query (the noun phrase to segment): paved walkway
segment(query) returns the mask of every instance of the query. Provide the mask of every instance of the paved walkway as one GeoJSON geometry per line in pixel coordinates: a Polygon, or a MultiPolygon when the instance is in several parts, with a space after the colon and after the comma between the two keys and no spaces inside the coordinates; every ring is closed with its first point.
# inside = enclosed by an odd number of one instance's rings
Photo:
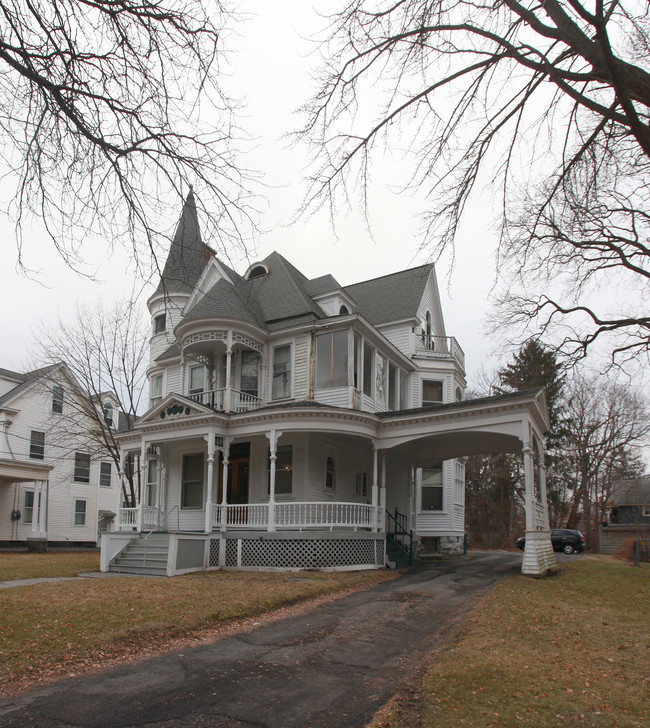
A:
{"type": "Polygon", "coordinates": [[[360,728],[415,673],[424,654],[434,649],[466,614],[480,596],[504,578],[520,573],[522,555],[503,552],[475,553],[468,558],[413,569],[401,577],[323,605],[300,616],[272,623],[253,631],[228,637],[212,644],[186,649],[78,679],[69,679],[0,703],[0,724],[5,728],[133,728],[360,728]]]}
{"type": "Polygon", "coordinates": [[[67,581],[94,578],[104,579],[109,578],[166,578],[164,577],[155,576],[109,572],[89,572],[87,573],[81,573],[76,576],[66,577],[48,577],[12,580],[0,581],[0,589],[5,589],[22,586],[28,586],[42,583],[51,582],[67,581]]]}

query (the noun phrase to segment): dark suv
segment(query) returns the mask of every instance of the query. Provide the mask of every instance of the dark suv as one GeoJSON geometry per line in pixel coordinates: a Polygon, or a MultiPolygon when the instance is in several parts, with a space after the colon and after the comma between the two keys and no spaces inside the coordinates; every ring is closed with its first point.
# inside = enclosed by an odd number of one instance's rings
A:
{"type": "MultiPolygon", "coordinates": [[[[585,545],[584,537],[580,531],[571,529],[551,529],[550,534],[552,544],[554,551],[561,551],[567,554],[584,551],[585,545]]],[[[515,542],[516,547],[524,550],[526,540],[525,536],[521,536],[515,542]]]]}

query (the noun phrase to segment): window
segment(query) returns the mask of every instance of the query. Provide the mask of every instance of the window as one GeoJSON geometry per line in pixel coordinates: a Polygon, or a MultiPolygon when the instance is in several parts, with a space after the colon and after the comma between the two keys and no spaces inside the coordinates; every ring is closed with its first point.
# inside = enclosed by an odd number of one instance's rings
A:
{"type": "Polygon", "coordinates": [[[150,406],[155,406],[162,398],[163,378],[163,374],[156,374],[151,377],[150,382],[150,406]]]}
{"type": "Polygon", "coordinates": [[[100,472],[99,483],[101,487],[111,487],[112,467],[111,462],[104,461],[100,463],[100,472]]]}
{"type": "Polygon", "coordinates": [[[84,500],[74,500],[74,526],[86,526],[86,516],[87,502],[84,500]]]}
{"type": "Polygon", "coordinates": [[[292,445],[279,445],[276,450],[275,491],[275,495],[291,494],[292,490],[292,445]]]}
{"type": "Polygon", "coordinates": [[[273,367],[272,390],[272,399],[279,399],[291,397],[291,348],[289,344],[283,346],[275,347],[273,351],[273,367]]]}
{"type": "Polygon", "coordinates": [[[90,483],[90,455],[86,453],[75,452],[74,479],[75,482],[84,483],[90,483]]]}
{"type": "Polygon", "coordinates": [[[400,370],[399,375],[400,382],[399,393],[399,409],[406,409],[409,407],[408,388],[408,374],[402,370],[400,370]]]}
{"type": "Polygon", "coordinates": [[[335,486],[335,463],[333,457],[327,457],[326,466],[325,487],[330,490],[334,490],[335,486]]]}
{"type": "Polygon", "coordinates": [[[355,494],[362,497],[366,497],[368,492],[367,483],[367,473],[363,472],[356,473],[355,486],[355,494]]]}
{"type": "Polygon", "coordinates": [[[254,264],[250,269],[247,275],[245,276],[247,280],[251,280],[257,278],[267,275],[269,271],[265,264],[254,264]]]}
{"type": "Polygon", "coordinates": [[[443,511],[443,472],[442,463],[437,463],[430,468],[422,470],[421,507],[422,511],[443,511]]]}
{"type": "Polygon", "coordinates": [[[348,307],[345,305],[341,305],[339,309],[339,315],[346,315],[350,313],[348,307]]]}
{"type": "Polygon", "coordinates": [[[423,380],[422,385],[422,406],[438,403],[442,403],[443,399],[443,382],[434,380],[423,380]]]}
{"type": "Polygon", "coordinates": [[[363,384],[362,389],[364,394],[371,397],[373,393],[373,380],[374,358],[375,349],[366,342],[365,341],[363,356],[363,384]]]}
{"type": "Polygon", "coordinates": [[[24,524],[31,524],[33,521],[34,495],[34,491],[30,490],[26,490],[24,493],[23,508],[22,520],[24,524]]]}
{"type": "Polygon", "coordinates": [[[104,419],[106,423],[109,427],[113,427],[113,412],[114,410],[112,405],[110,402],[106,402],[103,407],[104,419]]]}
{"type": "Polygon", "coordinates": [[[394,365],[389,363],[388,370],[388,409],[393,411],[398,409],[398,370],[394,365]]]}
{"type": "Polygon", "coordinates": [[[643,517],[650,517],[650,506],[642,506],[642,513],[643,517]]]}
{"type": "Polygon", "coordinates": [[[258,382],[259,356],[258,352],[252,351],[242,351],[241,368],[241,390],[243,393],[257,397],[258,395],[258,382]]]}
{"type": "Polygon", "coordinates": [[[149,506],[155,506],[157,501],[158,467],[158,460],[150,459],[147,464],[147,489],[146,504],[149,506]]]}
{"type": "Polygon", "coordinates": [[[462,401],[463,399],[462,391],[461,391],[460,387],[457,387],[455,391],[456,399],[458,402],[462,401]]]}
{"type": "Polygon", "coordinates": [[[204,391],[205,383],[205,369],[203,365],[195,366],[190,368],[189,387],[189,394],[192,395],[201,393],[204,391]]]}
{"type": "Polygon", "coordinates": [[[181,508],[187,509],[202,508],[203,502],[203,487],[204,457],[203,453],[183,454],[181,493],[181,508]]]}
{"type": "Polygon", "coordinates": [[[30,440],[30,449],[29,454],[30,458],[42,460],[44,459],[45,432],[31,431],[30,440]]]}
{"type": "Polygon", "coordinates": [[[348,379],[348,334],[347,330],[317,335],[316,345],[317,368],[316,377],[316,388],[321,389],[346,386],[348,379]]]}
{"type": "Polygon", "coordinates": [[[63,409],[64,392],[64,388],[59,385],[54,385],[52,388],[52,413],[62,413],[63,409]]]}
{"type": "Polygon", "coordinates": [[[166,314],[162,314],[154,317],[154,334],[162,333],[166,331],[166,314]]]}

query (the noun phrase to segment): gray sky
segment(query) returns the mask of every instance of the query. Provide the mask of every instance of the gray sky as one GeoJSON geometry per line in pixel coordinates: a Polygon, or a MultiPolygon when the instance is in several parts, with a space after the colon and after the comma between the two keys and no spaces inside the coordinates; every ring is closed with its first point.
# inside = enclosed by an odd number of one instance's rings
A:
{"type": "MultiPolygon", "coordinates": [[[[289,225],[304,195],[303,174],[307,154],[303,148],[291,148],[283,137],[300,123],[294,112],[309,94],[312,47],[307,39],[324,23],[309,5],[301,2],[265,3],[260,0],[248,0],[242,5],[252,14],[229,44],[234,47],[232,88],[246,99],[243,126],[257,142],[245,164],[262,171],[268,204],[261,219],[262,232],[257,240],[250,240],[251,258],[261,258],[276,249],[309,277],[330,273],[344,285],[386,274],[428,261],[426,254],[416,254],[420,240],[417,216],[420,203],[389,185],[395,179],[399,158],[378,159],[370,203],[371,232],[358,211],[338,209],[333,230],[326,210],[309,219],[289,225]]],[[[141,281],[133,281],[128,252],[118,249],[106,260],[107,243],[97,239],[85,245],[86,271],[100,279],[95,283],[67,269],[38,225],[24,232],[24,264],[33,271],[28,277],[17,270],[12,222],[0,216],[4,255],[2,264],[5,301],[13,301],[0,318],[0,367],[20,370],[28,366],[34,328],[40,322],[48,325],[69,317],[76,301],[106,301],[144,289],[141,281]]],[[[483,333],[488,291],[493,279],[493,236],[489,233],[490,213],[477,208],[464,229],[458,247],[455,271],[449,279],[449,260],[440,261],[437,268],[448,335],[455,336],[465,351],[469,377],[486,362],[492,342],[483,333]]],[[[248,264],[243,260],[237,269],[243,273],[248,264]]],[[[154,290],[145,286],[143,300],[154,290]]],[[[169,213],[176,218],[181,209],[169,213]]]]}

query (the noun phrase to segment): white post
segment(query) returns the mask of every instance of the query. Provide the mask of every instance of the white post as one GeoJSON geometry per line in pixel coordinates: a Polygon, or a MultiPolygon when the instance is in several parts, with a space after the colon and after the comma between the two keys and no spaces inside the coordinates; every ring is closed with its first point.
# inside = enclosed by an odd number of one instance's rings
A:
{"type": "Polygon", "coordinates": [[[522,450],[523,454],[525,492],[526,531],[534,531],[534,469],[533,450],[526,441],[522,450]]]}
{"type": "Polygon", "coordinates": [[[386,499],[386,450],[382,450],[382,467],[381,484],[379,504],[380,508],[378,515],[378,524],[380,532],[384,530],[385,521],[386,499]]]}
{"type": "Polygon", "coordinates": [[[139,469],[140,473],[140,491],[138,507],[138,530],[142,533],[145,529],[145,520],[144,491],[146,487],[147,475],[147,441],[143,439],[141,445],[139,469]]]}
{"type": "Polygon", "coordinates": [[[231,411],[232,401],[231,376],[232,358],[232,331],[229,330],[227,337],[226,362],[226,376],[224,402],[224,409],[227,413],[231,411]]]}
{"type": "Polygon", "coordinates": [[[40,492],[41,490],[39,513],[39,530],[41,535],[45,536],[47,531],[46,523],[47,505],[48,483],[45,481],[40,481],[40,492]]]}
{"type": "Polygon", "coordinates": [[[227,525],[227,497],[228,479],[229,457],[230,438],[224,438],[222,469],[222,492],[221,515],[221,531],[225,533],[227,525]]]}
{"type": "Polygon", "coordinates": [[[205,532],[209,534],[212,530],[212,498],[213,484],[214,464],[215,442],[215,435],[213,431],[209,431],[204,437],[207,442],[207,487],[205,521],[205,532]]]}
{"type": "Polygon", "coordinates": [[[34,536],[39,529],[40,509],[40,501],[41,481],[34,481],[34,492],[32,514],[31,532],[34,536]]]}
{"type": "Polygon", "coordinates": [[[372,504],[375,510],[375,525],[373,529],[374,531],[378,531],[378,526],[377,509],[379,504],[378,469],[378,451],[376,442],[373,442],[373,470],[372,493],[372,504]]]}
{"type": "Polygon", "coordinates": [[[283,432],[273,429],[265,435],[269,440],[270,453],[269,458],[270,462],[269,481],[268,525],[266,529],[270,532],[275,531],[275,483],[276,471],[277,449],[277,441],[283,432]]]}
{"type": "Polygon", "coordinates": [[[116,525],[116,529],[119,531],[122,527],[121,517],[124,497],[123,496],[125,489],[125,482],[126,476],[124,468],[126,454],[124,450],[120,450],[120,455],[118,477],[118,495],[116,511],[117,512],[116,525]]]}

